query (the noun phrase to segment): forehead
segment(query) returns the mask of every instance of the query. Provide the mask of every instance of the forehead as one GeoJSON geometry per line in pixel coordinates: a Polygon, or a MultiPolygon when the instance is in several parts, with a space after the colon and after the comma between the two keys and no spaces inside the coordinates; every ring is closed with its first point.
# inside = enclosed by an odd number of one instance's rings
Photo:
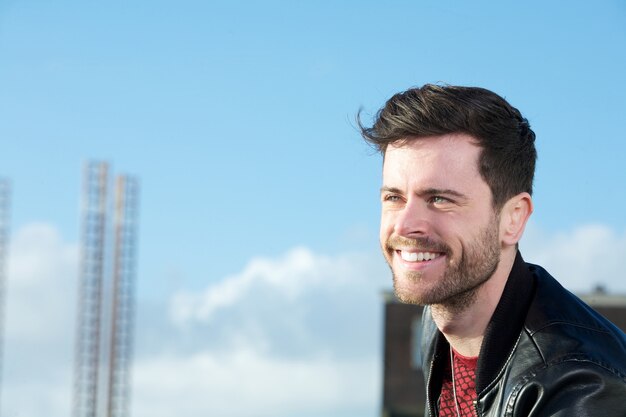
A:
{"type": "MultiPolygon", "coordinates": [[[[473,137],[463,134],[446,135],[412,139],[398,145],[389,145],[386,150],[383,166],[383,182],[418,182],[420,186],[452,189],[474,186],[478,183],[482,183],[487,186],[479,172],[478,166],[481,149],[473,137]]],[[[406,184],[385,184],[387,185],[400,186],[406,184]]]]}

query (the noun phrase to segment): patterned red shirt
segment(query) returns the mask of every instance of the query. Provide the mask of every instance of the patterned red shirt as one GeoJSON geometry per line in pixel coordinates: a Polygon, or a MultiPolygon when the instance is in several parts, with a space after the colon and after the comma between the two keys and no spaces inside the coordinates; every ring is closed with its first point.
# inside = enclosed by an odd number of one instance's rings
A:
{"type": "MultiPolygon", "coordinates": [[[[453,350],[454,373],[454,377],[456,388],[456,396],[460,413],[460,417],[475,417],[475,412],[474,402],[476,399],[476,395],[475,374],[478,357],[465,357],[453,350]]],[[[449,363],[444,372],[444,376],[441,393],[439,400],[439,417],[457,417],[457,409],[455,404],[450,367],[449,363]]]]}

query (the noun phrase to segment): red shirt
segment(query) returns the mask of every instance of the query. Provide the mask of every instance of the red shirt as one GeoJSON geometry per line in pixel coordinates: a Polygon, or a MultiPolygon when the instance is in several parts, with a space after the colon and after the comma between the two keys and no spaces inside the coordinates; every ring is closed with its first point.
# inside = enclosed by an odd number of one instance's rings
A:
{"type": "MultiPolygon", "coordinates": [[[[460,417],[471,417],[475,416],[474,402],[476,399],[476,393],[475,374],[478,357],[465,357],[453,350],[454,374],[454,379],[456,390],[456,397],[460,413],[460,417]]],[[[451,373],[449,363],[445,370],[439,403],[439,417],[457,417],[457,409],[455,405],[454,392],[452,385],[451,373]]]]}

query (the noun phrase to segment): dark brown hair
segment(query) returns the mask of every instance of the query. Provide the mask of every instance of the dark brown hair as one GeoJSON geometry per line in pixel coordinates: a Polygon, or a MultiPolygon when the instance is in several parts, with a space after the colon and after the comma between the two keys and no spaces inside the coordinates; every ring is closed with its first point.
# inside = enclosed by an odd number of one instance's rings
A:
{"type": "Polygon", "coordinates": [[[526,119],[502,97],[486,89],[475,87],[449,86],[427,84],[420,88],[413,88],[393,96],[377,114],[372,127],[364,127],[360,119],[360,110],[357,116],[357,123],[365,140],[373,145],[384,156],[388,144],[401,145],[409,141],[425,137],[456,133],[463,133],[473,137],[482,149],[479,161],[479,172],[491,189],[494,208],[499,210],[507,200],[521,192],[532,194],[532,189],[535,166],[537,156],[534,144],[535,135],[526,119]]]}

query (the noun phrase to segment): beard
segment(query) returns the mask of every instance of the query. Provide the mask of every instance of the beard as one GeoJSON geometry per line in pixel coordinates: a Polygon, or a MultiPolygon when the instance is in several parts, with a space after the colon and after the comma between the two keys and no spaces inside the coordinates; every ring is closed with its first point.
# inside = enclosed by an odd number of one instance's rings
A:
{"type": "MultiPolygon", "coordinates": [[[[478,289],[491,278],[499,263],[501,250],[498,235],[498,221],[495,217],[490,223],[479,231],[475,240],[463,248],[459,262],[453,262],[451,248],[443,242],[435,241],[428,237],[408,238],[393,236],[388,239],[384,246],[384,253],[393,275],[394,290],[397,298],[404,303],[423,305],[440,305],[451,311],[462,311],[475,302],[478,289]],[[410,248],[419,248],[423,251],[440,252],[446,256],[446,268],[436,284],[427,290],[421,291],[408,291],[399,284],[400,279],[393,269],[391,261],[395,250],[398,246],[410,248]]],[[[403,271],[402,279],[419,285],[424,279],[424,272],[418,271],[403,271]]]]}

